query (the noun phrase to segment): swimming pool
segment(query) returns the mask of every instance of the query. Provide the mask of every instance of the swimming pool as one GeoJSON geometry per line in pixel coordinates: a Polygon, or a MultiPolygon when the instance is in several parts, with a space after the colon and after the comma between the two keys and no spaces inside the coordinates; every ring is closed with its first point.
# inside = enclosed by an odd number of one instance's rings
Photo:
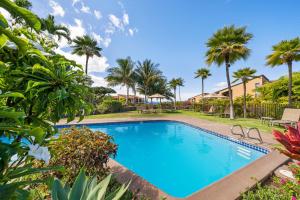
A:
{"type": "Polygon", "coordinates": [[[172,121],[147,121],[143,122],[136,122],[116,123],[94,124],[87,125],[90,129],[101,131],[113,136],[116,144],[118,144],[118,152],[115,160],[169,195],[180,198],[186,197],[199,190],[213,183],[256,160],[266,154],[266,150],[260,149],[239,144],[226,137],[219,137],[214,133],[188,125],[184,123],[172,121]]]}

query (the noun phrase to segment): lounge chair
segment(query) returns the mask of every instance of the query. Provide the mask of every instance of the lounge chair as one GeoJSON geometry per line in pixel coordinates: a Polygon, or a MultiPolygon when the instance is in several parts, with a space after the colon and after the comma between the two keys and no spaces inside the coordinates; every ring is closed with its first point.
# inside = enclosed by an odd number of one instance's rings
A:
{"type": "Polygon", "coordinates": [[[230,117],[230,107],[226,107],[223,113],[220,114],[220,117],[230,117]]]}
{"type": "Polygon", "coordinates": [[[270,120],[269,124],[273,126],[276,125],[281,125],[285,126],[286,125],[295,126],[299,120],[300,116],[300,109],[285,108],[282,116],[281,120],[270,120]]]}
{"type": "Polygon", "coordinates": [[[212,115],[216,114],[216,110],[215,106],[211,106],[209,110],[207,112],[203,112],[208,115],[212,115]]]}

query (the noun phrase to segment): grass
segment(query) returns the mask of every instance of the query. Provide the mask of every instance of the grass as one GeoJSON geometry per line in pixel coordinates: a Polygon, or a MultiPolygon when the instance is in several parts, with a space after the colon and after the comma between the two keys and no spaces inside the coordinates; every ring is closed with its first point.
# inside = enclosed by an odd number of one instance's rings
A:
{"type": "Polygon", "coordinates": [[[271,133],[272,129],[284,130],[282,128],[276,127],[270,127],[265,124],[261,124],[261,122],[259,119],[247,118],[237,118],[233,120],[231,120],[227,118],[223,118],[216,116],[212,116],[206,115],[202,113],[191,111],[180,111],[167,113],[147,114],[142,114],[138,113],[135,111],[129,111],[131,112],[115,113],[106,114],[94,115],[86,116],[85,118],[90,119],[94,119],[115,118],[144,118],[172,116],[176,116],[183,115],[206,120],[229,125],[239,124],[243,126],[244,127],[256,127],[260,130],[265,133],[271,133]]]}

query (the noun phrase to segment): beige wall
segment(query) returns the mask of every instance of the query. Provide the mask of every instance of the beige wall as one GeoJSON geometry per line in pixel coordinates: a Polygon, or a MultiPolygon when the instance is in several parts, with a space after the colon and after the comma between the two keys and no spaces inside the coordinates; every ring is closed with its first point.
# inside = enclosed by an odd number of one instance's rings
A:
{"type": "MultiPolygon", "coordinates": [[[[260,95],[255,90],[256,87],[259,87],[263,85],[268,82],[270,82],[264,76],[260,76],[258,77],[248,81],[246,87],[246,93],[249,94],[254,97],[260,95]]],[[[234,84],[236,85],[232,85],[233,97],[234,98],[235,98],[243,96],[243,84],[234,84]]],[[[201,97],[201,94],[188,99],[191,103],[193,98],[194,99],[196,103],[200,101],[202,96],[201,97]]],[[[222,90],[216,92],[216,93],[224,95],[224,96],[228,96],[228,90],[227,88],[222,90]]]]}
{"type": "MultiPolygon", "coordinates": [[[[265,83],[269,81],[263,77],[265,76],[262,76],[258,77],[248,81],[246,85],[246,93],[249,94],[254,97],[259,95],[260,94],[255,91],[256,88],[261,86],[265,84],[265,83]]],[[[238,85],[233,85],[232,88],[233,98],[237,98],[238,97],[243,96],[243,84],[236,84],[238,85]]],[[[222,95],[228,96],[228,90],[227,88],[225,89],[217,92],[220,94],[224,94],[222,95]]]]}

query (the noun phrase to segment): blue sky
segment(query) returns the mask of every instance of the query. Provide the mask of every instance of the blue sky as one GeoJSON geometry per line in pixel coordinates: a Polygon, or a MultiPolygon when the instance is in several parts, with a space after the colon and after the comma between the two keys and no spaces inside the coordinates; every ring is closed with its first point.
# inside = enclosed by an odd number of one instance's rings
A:
{"type": "MultiPolygon", "coordinates": [[[[275,79],[287,73],[287,66],[281,66],[273,69],[265,66],[265,56],[271,52],[271,46],[284,39],[290,39],[299,35],[300,21],[299,9],[300,2],[295,0],[253,0],[249,1],[243,0],[192,0],[188,1],[180,0],[94,0],[32,0],[33,11],[43,18],[50,13],[55,15],[57,22],[62,23],[70,28],[72,37],[86,33],[94,36],[99,42],[103,50],[103,58],[93,58],[90,66],[91,74],[97,85],[104,85],[105,69],[110,66],[115,66],[115,59],[131,56],[133,60],[142,60],[148,58],[155,62],[160,64],[160,68],[168,79],[175,77],[182,77],[185,81],[185,86],[182,90],[182,96],[186,98],[199,93],[201,89],[200,80],[194,79],[194,73],[198,68],[206,67],[204,55],[206,51],[205,43],[216,30],[226,25],[247,26],[248,31],[254,34],[254,38],[250,41],[249,46],[252,50],[251,56],[245,61],[238,62],[231,67],[231,72],[243,67],[257,68],[258,74],[264,74],[271,79],[275,79]]],[[[206,80],[206,91],[212,92],[223,87],[225,82],[225,68],[212,65],[210,69],[213,76],[206,80]]],[[[62,41],[58,51],[72,57],[70,53],[70,49],[65,47],[66,43],[62,41]]],[[[77,61],[83,63],[85,58],[73,57],[77,61]]],[[[299,63],[294,65],[294,71],[300,71],[299,63]]],[[[115,88],[122,93],[125,89],[115,88]]]]}

